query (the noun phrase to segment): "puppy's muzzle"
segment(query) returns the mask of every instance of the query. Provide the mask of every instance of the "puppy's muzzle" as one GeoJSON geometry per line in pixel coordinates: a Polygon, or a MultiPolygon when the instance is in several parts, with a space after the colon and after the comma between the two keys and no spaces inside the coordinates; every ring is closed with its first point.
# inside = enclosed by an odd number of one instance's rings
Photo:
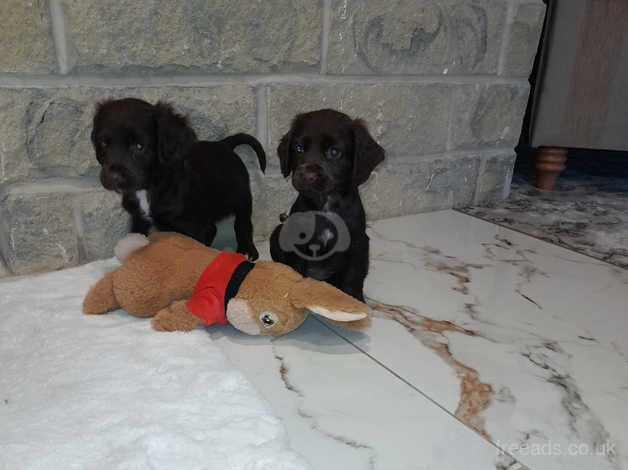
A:
{"type": "Polygon", "coordinates": [[[325,190],[327,179],[323,169],[321,166],[314,164],[302,164],[297,166],[293,174],[293,178],[292,178],[295,189],[299,191],[321,191],[325,190]]]}
{"type": "Polygon", "coordinates": [[[120,168],[113,166],[105,166],[101,169],[100,176],[100,180],[103,186],[104,187],[109,190],[119,190],[124,189],[127,183],[127,179],[123,172],[120,168]]]}

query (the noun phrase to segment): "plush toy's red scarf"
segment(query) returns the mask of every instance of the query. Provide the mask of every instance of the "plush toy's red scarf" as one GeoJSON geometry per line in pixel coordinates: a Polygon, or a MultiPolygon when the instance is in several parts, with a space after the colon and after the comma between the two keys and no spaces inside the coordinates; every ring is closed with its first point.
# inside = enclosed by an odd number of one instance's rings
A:
{"type": "Polygon", "coordinates": [[[228,322],[226,316],[226,307],[228,302],[235,294],[240,284],[253,265],[247,262],[247,258],[243,254],[228,252],[222,252],[207,266],[197,281],[192,298],[186,302],[186,307],[195,315],[202,319],[207,326],[215,323],[224,324],[228,322]],[[237,277],[236,287],[232,281],[237,277]],[[243,267],[245,269],[237,269],[243,267]]]}

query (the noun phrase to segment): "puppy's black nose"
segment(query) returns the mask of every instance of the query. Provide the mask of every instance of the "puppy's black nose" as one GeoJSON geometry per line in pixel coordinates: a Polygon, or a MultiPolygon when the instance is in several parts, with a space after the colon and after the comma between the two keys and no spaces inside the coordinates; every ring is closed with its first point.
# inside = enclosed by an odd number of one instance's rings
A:
{"type": "Polygon", "coordinates": [[[300,175],[301,179],[302,182],[308,184],[313,184],[316,180],[316,174],[315,174],[311,172],[305,172],[300,175]]]}
{"type": "Polygon", "coordinates": [[[104,165],[100,175],[101,182],[106,189],[113,190],[118,190],[122,188],[126,183],[126,177],[119,167],[115,165],[104,165]]]}
{"type": "Polygon", "coordinates": [[[121,184],[124,180],[123,176],[119,173],[117,172],[113,172],[109,175],[111,175],[112,182],[116,185],[117,185],[121,184]]]}
{"type": "Polygon", "coordinates": [[[295,172],[298,177],[300,181],[306,184],[312,184],[316,181],[318,177],[320,172],[320,168],[318,165],[308,164],[302,164],[297,167],[295,172]]]}

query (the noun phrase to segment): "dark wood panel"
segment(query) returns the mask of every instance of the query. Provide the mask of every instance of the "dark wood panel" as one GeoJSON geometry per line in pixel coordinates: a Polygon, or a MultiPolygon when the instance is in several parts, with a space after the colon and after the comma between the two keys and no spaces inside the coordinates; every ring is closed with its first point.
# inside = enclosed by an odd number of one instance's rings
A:
{"type": "Polygon", "coordinates": [[[551,3],[549,24],[544,39],[544,55],[541,65],[534,98],[535,102],[531,132],[531,142],[535,146],[628,150],[628,66],[625,62],[628,57],[628,0],[555,0],[551,3]]]}

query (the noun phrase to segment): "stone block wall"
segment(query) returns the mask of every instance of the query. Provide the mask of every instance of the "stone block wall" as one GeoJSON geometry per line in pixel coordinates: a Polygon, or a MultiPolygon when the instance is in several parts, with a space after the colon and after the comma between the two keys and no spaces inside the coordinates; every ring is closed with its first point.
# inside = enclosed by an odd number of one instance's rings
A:
{"type": "Polygon", "coordinates": [[[95,102],[110,97],[137,96],[151,101],[170,100],[178,111],[188,114],[199,136],[210,139],[243,130],[259,137],[269,155],[269,170],[262,176],[251,153],[242,152],[251,174],[254,197],[254,221],[257,238],[266,237],[295,194],[279,173],[275,147],[295,113],[329,106],[366,120],[374,137],[387,149],[387,160],[361,189],[370,219],[475,204],[503,198],[508,192],[514,160],[513,149],[517,141],[529,91],[527,79],[535,53],[545,9],[540,0],[218,0],[3,0],[0,5],[0,273],[22,274],[56,269],[111,255],[114,242],[127,230],[127,220],[116,195],[102,190],[97,181],[98,168],[88,139],[95,102]]]}

